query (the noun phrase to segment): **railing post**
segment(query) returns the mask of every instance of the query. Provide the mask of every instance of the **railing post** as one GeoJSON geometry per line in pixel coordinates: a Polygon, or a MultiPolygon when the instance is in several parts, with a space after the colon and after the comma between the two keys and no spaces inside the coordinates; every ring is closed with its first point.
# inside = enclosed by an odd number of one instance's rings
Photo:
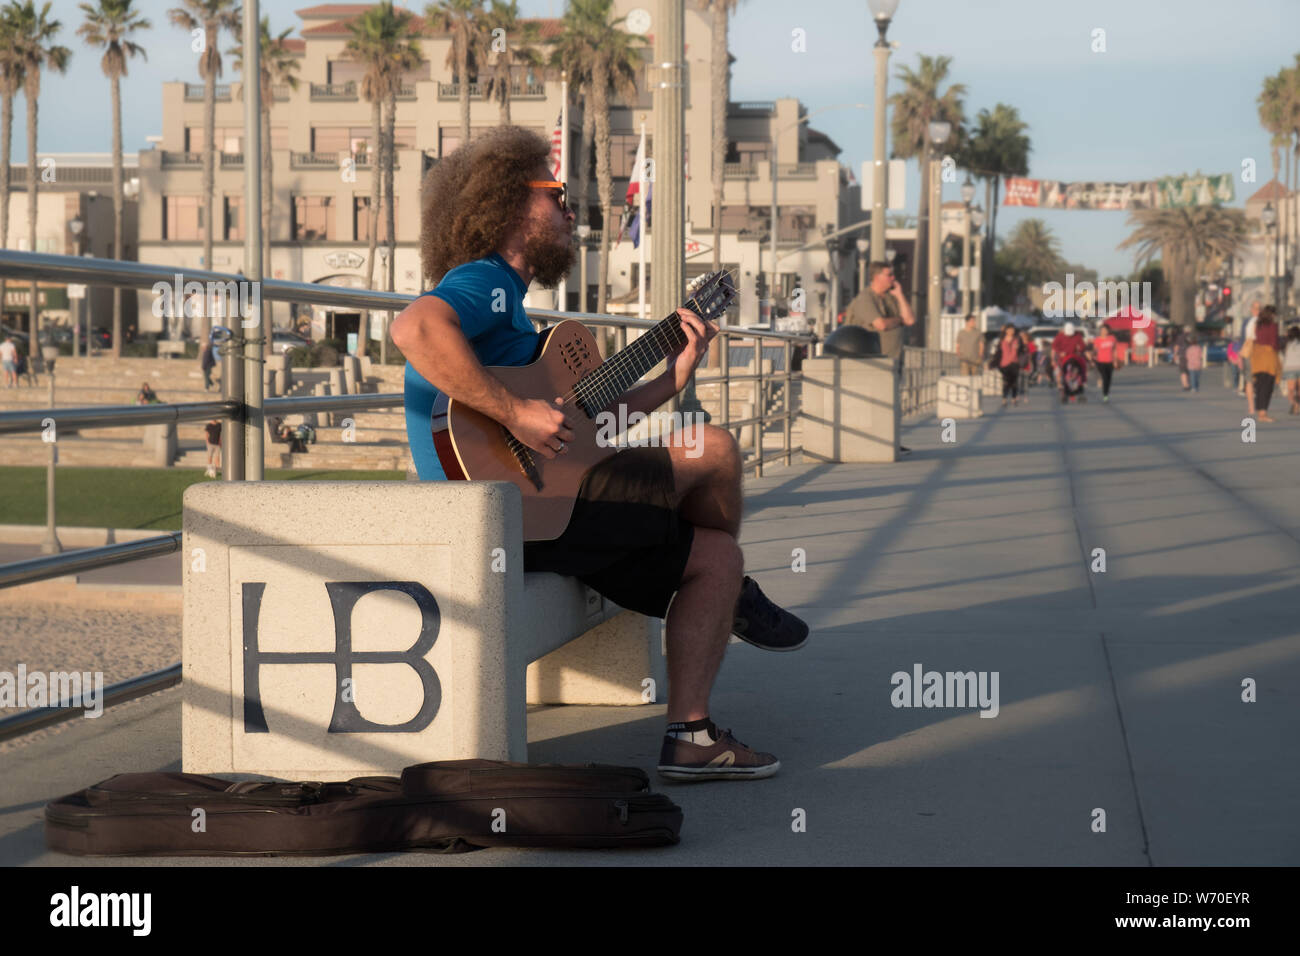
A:
{"type": "Polygon", "coordinates": [[[756,385],[755,406],[757,417],[755,432],[756,460],[755,477],[762,478],[763,441],[766,422],[765,380],[763,372],[762,337],[754,336],[755,349],[756,385]]]}
{"type": "Polygon", "coordinates": [[[235,337],[227,341],[221,349],[223,364],[223,397],[237,402],[237,415],[223,423],[222,462],[224,481],[243,481],[245,476],[243,420],[245,414],[243,381],[244,375],[244,365],[242,351],[243,336],[238,331],[235,337]]]}
{"type": "MultiPolygon", "coordinates": [[[[57,535],[55,519],[56,513],[56,484],[55,471],[57,460],[57,424],[55,424],[55,441],[49,443],[49,459],[47,467],[47,509],[47,519],[46,536],[42,544],[42,552],[47,554],[62,553],[62,547],[57,535]]],[[[52,411],[55,406],[55,380],[53,366],[49,370],[49,406],[52,411]]]]}
{"type": "Polygon", "coordinates": [[[783,410],[784,415],[783,432],[783,448],[785,452],[784,463],[787,468],[791,463],[791,421],[792,399],[792,343],[785,339],[784,348],[785,376],[783,410]]]}
{"type": "MultiPolygon", "coordinates": [[[[730,392],[730,370],[729,355],[730,335],[724,331],[720,336],[722,340],[721,344],[720,385],[720,401],[721,427],[729,430],[730,414],[729,410],[730,392]]],[[[740,437],[736,435],[737,443],[740,437]]]]}

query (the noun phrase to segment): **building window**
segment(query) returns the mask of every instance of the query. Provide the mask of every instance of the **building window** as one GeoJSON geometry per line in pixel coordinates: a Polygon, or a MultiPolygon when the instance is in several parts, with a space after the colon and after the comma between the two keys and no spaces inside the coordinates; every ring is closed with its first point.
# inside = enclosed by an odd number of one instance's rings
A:
{"type": "MultiPolygon", "coordinates": [[[[367,65],[359,61],[345,58],[328,61],[328,82],[332,84],[341,84],[354,81],[360,86],[367,72],[367,65]]],[[[428,81],[431,76],[431,61],[422,61],[420,65],[404,73],[402,77],[402,85],[411,85],[419,81],[428,81]]]]}
{"type": "MultiPolygon", "coordinates": [[[[242,127],[223,127],[217,126],[215,130],[215,141],[220,152],[237,153],[242,151],[242,127]]],[[[186,127],[185,138],[185,150],[189,152],[202,152],[205,148],[205,131],[203,126],[186,127]]]]}
{"type": "MultiPolygon", "coordinates": [[[[351,153],[363,159],[368,153],[373,131],[371,125],[362,127],[312,127],[312,151],[322,153],[351,153]]],[[[394,130],[395,149],[399,150],[415,148],[415,126],[396,126],[394,130]]]]}
{"type": "Polygon", "coordinates": [[[162,238],[170,240],[194,240],[202,238],[204,226],[203,209],[200,196],[163,196],[163,213],[162,238]]]}
{"type": "Polygon", "coordinates": [[[292,235],[295,240],[333,240],[332,215],[332,196],[294,196],[293,201],[293,212],[292,235]]]}
{"type": "MultiPolygon", "coordinates": [[[[635,159],[641,137],[639,133],[620,133],[611,135],[611,151],[610,156],[612,176],[616,178],[632,178],[635,174],[635,159]]],[[[647,133],[647,152],[653,155],[652,150],[651,136],[647,133]]]]}
{"type": "MultiPolygon", "coordinates": [[[[370,196],[355,196],[353,213],[354,227],[354,236],[357,241],[369,241],[369,218],[370,196]]],[[[377,241],[384,242],[388,240],[387,225],[387,207],[381,202],[379,210],[377,233],[377,241]]],[[[400,198],[394,197],[393,209],[395,222],[400,222],[400,198]]]]}
{"type": "MultiPolygon", "coordinates": [[[[721,230],[744,232],[754,235],[766,235],[770,234],[771,206],[757,206],[723,205],[722,210],[721,230]]],[[[815,207],[809,205],[778,206],[778,237],[780,241],[805,240],[807,231],[816,227],[815,207]]]]}
{"type": "Polygon", "coordinates": [[[765,141],[736,141],[729,144],[725,162],[737,162],[749,165],[759,162],[764,162],[768,159],[770,144],[765,141]]]}
{"type": "Polygon", "coordinates": [[[224,239],[229,240],[244,240],[243,195],[233,195],[224,197],[224,239]]]}

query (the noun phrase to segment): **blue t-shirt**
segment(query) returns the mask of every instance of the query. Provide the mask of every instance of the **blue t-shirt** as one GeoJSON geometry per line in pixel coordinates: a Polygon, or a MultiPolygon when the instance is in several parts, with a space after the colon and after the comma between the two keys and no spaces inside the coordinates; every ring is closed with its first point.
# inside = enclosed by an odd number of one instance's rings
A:
{"type": "MultiPolygon", "coordinates": [[[[457,314],[462,330],[483,366],[520,366],[532,361],[538,348],[540,336],[527,316],[522,302],[528,288],[517,272],[496,252],[488,257],[461,265],[449,271],[433,290],[424,294],[434,296],[446,302],[457,314]]],[[[435,451],[431,428],[432,409],[439,391],[408,362],[406,366],[404,390],[407,434],[413,461],[421,480],[445,480],[446,476],[435,451]]]]}

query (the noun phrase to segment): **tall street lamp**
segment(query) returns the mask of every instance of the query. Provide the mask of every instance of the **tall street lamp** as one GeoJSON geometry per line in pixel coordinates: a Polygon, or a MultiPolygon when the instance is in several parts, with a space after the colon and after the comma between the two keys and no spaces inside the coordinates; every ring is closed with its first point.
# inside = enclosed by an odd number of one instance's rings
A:
{"type": "Polygon", "coordinates": [[[1261,213],[1261,219],[1265,228],[1266,289],[1276,303],[1276,281],[1274,265],[1276,256],[1275,249],[1269,247],[1275,243],[1274,230],[1277,219],[1277,213],[1271,201],[1265,207],[1261,213]]]}
{"type": "Polygon", "coordinates": [[[576,230],[580,252],[580,284],[578,312],[583,313],[588,312],[587,283],[587,256],[588,242],[591,232],[591,227],[586,224],[576,225],[576,230]]]}
{"type": "Polygon", "coordinates": [[[975,207],[970,214],[970,220],[975,230],[974,258],[975,257],[973,277],[974,285],[974,303],[976,312],[982,312],[982,257],[984,213],[982,209],[975,207]]]}
{"type": "Polygon", "coordinates": [[[963,318],[970,313],[971,289],[970,274],[971,260],[971,234],[972,218],[971,203],[977,189],[968,175],[966,180],[961,187],[961,193],[964,209],[961,285],[961,314],[963,318]]]}
{"type": "Polygon", "coordinates": [[[941,269],[940,254],[942,225],[940,205],[941,201],[941,172],[942,162],[935,162],[939,149],[950,137],[952,126],[948,121],[937,120],[929,122],[927,130],[931,144],[929,218],[927,225],[929,269],[929,293],[927,297],[927,318],[925,348],[938,349],[938,328],[941,311],[941,269]]]}
{"type": "MultiPolygon", "coordinates": [[[[870,260],[869,253],[874,247],[866,237],[859,237],[856,242],[859,258],[858,292],[865,287],[867,280],[867,268],[870,260]]],[[[883,245],[876,252],[883,253],[883,245]]],[[[884,261],[882,253],[878,261],[884,261]]]]}
{"type": "Polygon", "coordinates": [[[875,66],[874,90],[873,185],[870,243],[870,260],[883,261],[886,242],[885,228],[886,178],[886,127],[887,71],[890,47],[886,39],[887,30],[899,4],[899,0],[868,0],[868,5],[878,31],[878,38],[873,50],[875,66]]]}

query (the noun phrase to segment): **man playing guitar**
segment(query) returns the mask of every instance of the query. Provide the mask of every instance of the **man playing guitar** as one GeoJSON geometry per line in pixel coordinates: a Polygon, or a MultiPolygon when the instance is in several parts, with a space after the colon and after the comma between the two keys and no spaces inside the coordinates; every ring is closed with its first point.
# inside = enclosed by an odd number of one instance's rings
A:
{"type": "MultiPolygon", "coordinates": [[[[525,569],[573,575],[622,607],[666,619],[669,696],[659,773],[674,779],[751,779],[772,776],[781,766],[774,755],[750,749],[709,720],[709,696],[731,633],[766,650],[794,650],[807,641],[808,626],[767,599],[744,570],[738,541],[742,505],[740,452],[729,431],[698,423],[688,442],[677,434],[667,447],[631,447],[605,459],[586,474],[568,526],[556,540],[525,541],[525,569]]],[[[429,172],[422,197],[421,254],[424,276],[438,284],[406,308],[392,325],[392,338],[406,357],[406,421],[412,456],[422,481],[446,479],[431,437],[432,411],[439,392],[492,418],[545,460],[562,456],[573,437],[572,409],[563,410],[558,399],[514,395],[484,366],[522,366],[534,361],[542,342],[521,304],[531,280],[553,288],[574,263],[573,215],[565,201],[565,185],[552,179],[549,142],[519,127],[500,127],[457,149],[429,172]]],[[[677,310],[685,340],[669,358],[665,373],[625,391],[616,404],[648,414],[682,390],[719,330],[684,307],[677,310]]]]}

